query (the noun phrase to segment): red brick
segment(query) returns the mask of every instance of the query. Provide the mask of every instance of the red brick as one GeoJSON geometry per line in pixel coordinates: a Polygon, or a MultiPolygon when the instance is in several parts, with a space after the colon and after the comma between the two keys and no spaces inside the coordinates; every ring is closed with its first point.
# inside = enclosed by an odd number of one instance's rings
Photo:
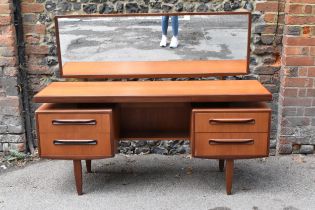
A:
{"type": "Polygon", "coordinates": [[[293,56],[291,57],[287,56],[283,58],[284,64],[288,66],[313,66],[315,63],[315,61],[314,57],[310,56],[305,56],[293,57],[293,56]]]}
{"type": "Polygon", "coordinates": [[[268,12],[277,12],[278,10],[278,2],[257,2],[256,5],[256,9],[257,11],[268,12]]]}
{"type": "Polygon", "coordinates": [[[0,14],[8,14],[12,13],[12,4],[0,4],[0,14]]]}
{"type": "Polygon", "coordinates": [[[11,36],[0,36],[0,47],[11,47],[15,45],[15,37],[11,36]]]}
{"type": "Polygon", "coordinates": [[[264,21],[267,23],[275,23],[277,18],[277,14],[273,13],[266,13],[264,16],[264,21]]]}
{"type": "Polygon", "coordinates": [[[287,87],[312,87],[313,85],[313,79],[309,78],[285,78],[284,81],[284,86],[287,87]]]}
{"type": "Polygon", "coordinates": [[[284,53],[287,55],[308,55],[309,53],[309,47],[299,47],[295,46],[293,47],[285,47],[284,49],[284,53]]]}
{"type": "Polygon", "coordinates": [[[6,16],[0,16],[0,26],[4,26],[7,25],[12,24],[12,17],[8,15],[6,16]]]}
{"type": "Polygon", "coordinates": [[[315,67],[309,67],[308,70],[308,77],[315,77],[315,67]]]}
{"type": "Polygon", "coordinates": [[[27,54],[37,54],[44,55],[48,54],[49,50],[48,46],[44,45],[27,45],[25,49],[27,54]]]}
{"type": "Polygon", "coordinates": [[[52,72],[47,65],[28,65],[28,72],[31,74],[51,74],[52,72]]]}
{"type": "Polygon", "coordinates": [[[21,6],[22,13],[39,13],[44,12],[44,5],[39,3],[22,3],[21,6]]]}
{"type": "Polygon", "coordinates": [[[283,103],[284,106],[311,106],[312,102],[312,99],[310,98],[306,98],[290,97],[285,97],[283,103]]]}
{"type": "Polygon", "coordinates": [[[293,14],[301,14],[303,13],[304,5],[301,5],[293,4],[291,5],[287,5],[285,11],[286,13],[293,14]]]}
{"type": "Polygon", "coordinates": [[[310,50],[310,55],[315,56],[315,47],[311,47],[310,50]]]}
{"type": "Polygon", "coordinates": [[[313,9],[312,5],[306,5],[304,9],[304,13],[307,14],[311,14],[313,9]]]}
{"type": "Polygon", "coordinates": [[[308,25],[315,24],[315,16],[286,16],[285,21],[286,24],[291,25],[302,25],[306,24],[308,25]]]}
{"type": "Polygon", "coordinates": [[[285,36],[283,39],[284,44],[294,46],[315,46],[315,37],[309,38],[311,37],[289,37],[285,36]]]}
{"type": "Polygon", "coordinates": [[[315,89],[313,88],[311,89],[307,89],[307,97],[315,97],[315,89]]]}
{"type": "Polygon", "coordinates": [[[308,68],[306,67],[300,67],[298,72],[298,76],[302,77],[300,76],[302,76],[306,77],[308,72],[308,68]]]}
{"type": "Polygon", "coordinates": [[[0,27],[0,35],[8,36],[12,35],[10,36],[15,36],[15,28],[12,24],[10,25],[0,27]]]}
{"type": "Polygon", "coordinates": [[[315,0],[287,0],[287,3],[302,3],[300,4],[306,3],[311,4],[315,4],[315,0]]]}
{"type": "Polygon", "coordinates": [[[46,62],[46,55],[34,54],[29,54],[28,59],[28,64],[37,65],[44,65],[46,62]]]}
{"type": "Polygon", "coordinates": [[[31,35],[27,35],[25,38],[25,42],[29,44],[39,44],[41,40],[40,41],[40,37],[31,35]]]}
{"type": "Polygon", "coordinates": [[[0,66],[16,66],[17,62],[17,61],[16,57],[2,57],[0,60],[0,66]]]}
{"type": "Polygon", "coordinates": [[[32,34],[40,34],[44,35],[46,31],[46,26],[42,24],[35,24],[33,25],[24,25],[24,33],[27,34],[31,33],[32,34]]]}
{"type": "Polygon", "coordinates": [[[296,89],[289,88],[285,88],[283,92],[283,96],[286,97],[296,97],[298,92],[298,89],[294,88],[296,89]]]}
{"type": "Polygon", "coordinates": [[[304,89],[299,89],[298,94],[299,97],[305,97],[306,95],[306,89],[302,88],[304,89]]]}
{"type": "Polygon", "coordinates": [[[304,26],[302,32],[302,36],[305,37],[311,37],[311,27],[308,26],[304,26]]]}

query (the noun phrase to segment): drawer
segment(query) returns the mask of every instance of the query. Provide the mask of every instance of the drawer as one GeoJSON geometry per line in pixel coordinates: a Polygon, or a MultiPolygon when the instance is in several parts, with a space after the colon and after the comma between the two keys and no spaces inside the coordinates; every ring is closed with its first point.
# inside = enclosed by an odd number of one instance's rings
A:
{"type": "Polygon", "coordinates": [[[213,158],[222,157],[257,157],[268,156],[269,150],[268,152],[269,144],[269,138],[268,133],[195,133],[194,140],[193,144],[194,156],[199,157],[215,157],[213,158]]]}
{"type": "Polygon", "coordinates": [[[106,114],[102,113],[103,114],[79,113],[38,113],[37,117],[38,123],[39,133],[43,134],[44,133],[96,133],[101,132],[110,133],[110,114],[106,114]]]}
{"type": "Polygon", "coordinates": [[[113,144],[111,137],[109,133],[72,133],[40,133],[39,139],[40,147],[40,156],[47,158],[59,158],[63,159],[78,158],[82,159],[89,158],[96,158],[109,157],[114,155],[113,144]]]}
{"type": "Polygon", "coordinates": [[[269,132],[270,114],[269,112],[211,112],[207,113],[195,113],[195,127],[194,132],[212,132],[216,133],[225,132],[269,132]]]}

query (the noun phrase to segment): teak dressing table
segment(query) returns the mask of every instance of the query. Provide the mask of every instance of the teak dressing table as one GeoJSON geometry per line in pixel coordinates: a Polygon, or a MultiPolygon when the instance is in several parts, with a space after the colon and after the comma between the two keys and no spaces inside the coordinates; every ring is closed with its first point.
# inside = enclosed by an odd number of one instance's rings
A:
{"type": "MultiPolygon", "coordinates": [[[[218,80],[204,81],[196,80],[194,81],[150,81],[54,82],[50,84],[34,96],[34,102],[43,103],[36,111],[36,117],[39,145],[39,156],[44,158],[73,160],[76,186],[78,195],[82,195],[82,170],[81,161],[85,159],[87,171],[91,173],[91,160],[96,159],[114,157],[117,152],[117,144],[120,139],[135,140],[189,140],[191,144],[191,156],[197,158],[219,159],[219,170],[223,172],[225,164],[226,194],[231,194],[234,163],[235,159],[266,157],[269,153],[269,143],[271,115],[271,110],[265,102],[272,100],[272,94],[257,81],[253,80],[218,80]]],[[[206,61],[207,65],[203,61],[127,62],[109,62],[67,63],[61,67],[63,77],[92,77],[96,78],[157,77],[174,77],[220,75],[220,65],[222,69],[222,75],[236,75],[248,73],[248,58],[245,63],[237,61],[206,61]],[[236,72],[232,73],[235,66],[236,72]],[[83,73],[87,69],[91,70],[83,73]]]]}

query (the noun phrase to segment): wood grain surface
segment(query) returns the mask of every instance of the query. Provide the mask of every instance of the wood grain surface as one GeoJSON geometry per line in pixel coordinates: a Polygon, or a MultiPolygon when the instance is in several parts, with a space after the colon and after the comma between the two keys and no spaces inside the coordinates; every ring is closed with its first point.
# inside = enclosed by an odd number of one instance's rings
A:
{"type": "Polygon", "coordinates": [[[255,80],[213,80],[211,81],[139,81],[117,82],[53,82],[37,94],[34,97],[34,102],[41,103],[100,103],[143,102],[240,102],[244,101],[248,102],[253,101],[268,101],[272,100],[272,94],[261,84],[255,80]]]}
{"type": "Polygon", "coordinates": [[[62,77],[69,77],[84,78],[88,77],[99,78],[148,78],[175,77],[191,77],[214,76],[226,76],[247,74],[247,59],[241,60],[218,60],[188,61],[184,60],[174,61],[134,61],[130,62],[126,61],[122,62],[121,61],[117,62],[68,62],[63,65],[62,72],[62,77]]]}

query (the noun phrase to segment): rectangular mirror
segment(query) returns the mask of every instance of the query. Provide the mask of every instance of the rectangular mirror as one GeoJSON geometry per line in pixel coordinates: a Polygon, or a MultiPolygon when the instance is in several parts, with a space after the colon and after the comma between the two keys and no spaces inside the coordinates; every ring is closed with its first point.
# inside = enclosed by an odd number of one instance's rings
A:
{"type": "Polygon", "coordinates": [[[59,64],[62,77],[87,78],[131,78],[186,77],[215,76],[243,75],[248,73],[249,65],[249,54],[251,17],[249,12],[232,12],[230,13],[176,13],[160,14],[143,14],[91,15],[59,16],[55,18],[59,64]]]}

